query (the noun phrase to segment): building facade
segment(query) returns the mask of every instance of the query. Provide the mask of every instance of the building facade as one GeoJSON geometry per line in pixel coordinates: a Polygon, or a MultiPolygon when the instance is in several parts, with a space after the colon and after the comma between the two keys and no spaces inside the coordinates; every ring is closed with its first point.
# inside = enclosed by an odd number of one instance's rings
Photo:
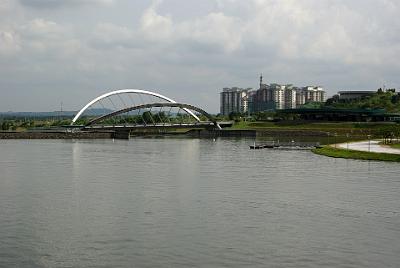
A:
{"type": "Polygon", "coordinates": [[[223,88],[223,90],[220,94],[220,113],[223,115],[228,115],[232,113],[244,113],[248,111],[248,92],[252,89],[248,88],[246,89],[235,87],[231,87],[233,88],[223,88]]]}
{"type": "Polygon", "coordinates": [[[305,86],[307,87],[296,88],[296,108],[298,108],[302,105],[309,102],[325,102],[325,92],[323,88],[319,86],[305,86]]]}
{"type": "Polygon", "coordinates": [[[284,97],[285,98],[284,107],[286,109],[295,109],[297,106],[296,97],[297,92],[296,89],[290,86],[289,86],[285,88],[284,97]]]}
{"type": "Polygon", "coordinates": [[[274,83],[272,84],[264,84],[262,80],[262,76],[260,76],[260,86],[258,90],[253,94],[249,94],[251,103],[250,112],[254,112],[271,110],[288,109],[292,109],[300,107],[306,103],[311,102],[325,102],[325,92],[322,87],[316,86],[298,87],[294,87],[290,84],[286,85],[282,85],[274,83]]]}
{"type": "Polygon", "coordinates": [[[228,115],[233,112],[242,113],[248,112],[251,113],[262,111],[270,111],[284,109],[292,109],[299,108],[303,105],[310,102],[325,102],[325,92],[322,87],[318,86],[295,87],[291,84],[283,85],[275,83],[268,84],[264,84],[262,75],[261,74],[259,88],[258,90],[245,89],[236,87],[228,88],[224,88],[220,95],[220,113],[223,115],[228,115]]]}
{"type": "Polygon", "coordinates": [[[377,91],[339,91],[338,93],[340,101],[341,100],[351,100],[364,98],[368,96],[372,96],[377,91]]]}

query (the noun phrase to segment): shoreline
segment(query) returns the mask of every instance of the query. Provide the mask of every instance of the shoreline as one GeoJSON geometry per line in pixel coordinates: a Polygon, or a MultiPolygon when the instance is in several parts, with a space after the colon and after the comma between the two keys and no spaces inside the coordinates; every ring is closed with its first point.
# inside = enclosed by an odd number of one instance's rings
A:
{"type": "Polygon", "coordinates": [[[53,132],[0,132],[0,140],[5,139],[109,139],[113,138],[114,133],[110,132],[59,132],[55,131],[53,132]]]}
{"type": "MultiPolygon", "coordinates": [[[[61,131],[6,131],[0,132],[0,139],[93,139],[116,138],[126,139],[130,136],[149,136],[154,135],[158,136],[163,135],[167,136],[184,135],[191,137],[202,137],[206,138],[221,137],[249,137],[253,138],[260,137],[276,136],[281,137],[329,137],[330,135],[326,131],[320,130],[292,129],[265,129],[261,130],[247,129],[231,129],[215,130],[193,129],[183,132],[166,131],[162,129],[157,130],[143,131],[86,131],[75,131],[73,132],[61,131]]],[[[361,135],[356,135],[353,137],[358,137],[361,135]]]]}
{"type": "Polygon", "coordinates": [[[352,142],[346,143],[340,143],[335,145],[339,147],[339,148],[344,149],[348,149],[358,151],[368,152],[379,153],[400,154],[400,149],[392,148],[383,144],[382,145],[380,140],[365,140],[363,141],[352,142]]]}
{"type": "Polygon", "coordinates": [[[331,145],[327,145],[320,148],[316,148],[311,150],[313,153],[329,157],[346,159],[365,160],[384,161],[393,162],[400,162],[400,153],[375,152],[371,151],[364,151],[351,149],[347,149],[342,147],[333,147],[332,143],[331,145]]]}

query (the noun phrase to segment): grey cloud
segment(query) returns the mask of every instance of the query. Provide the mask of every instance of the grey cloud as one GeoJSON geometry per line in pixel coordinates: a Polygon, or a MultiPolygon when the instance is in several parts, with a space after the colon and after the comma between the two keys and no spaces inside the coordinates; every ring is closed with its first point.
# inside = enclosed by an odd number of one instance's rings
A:
{"type": "Polygon", "coordinates": [[[318,84],[327,88],[330,95],[341,89],[375,89],[384,83],[389,87],[400,87],[398,55],[400,54],[400,40],[398,36],[400,22],[396,15],[400,10],[396,1],[374,1],[370,0],[336,1],[248,0],[210,0],[203,10],[191,10],[188,3],[184,12],[179,9],[179,0],[161,1],[152,4],[148,1],[114,1],[112,12],[99,7],[112,1],[104,0],[62,1],[40,0],[19,0],[22,5],[11,5],[15,10],[0,12],[0,77],[0,90],[3,94],[0,100],[0,110],[16,110],[24,108],[31,110],[50,110],[49,105],[62,99],[66,107],[76,109],[87,100],[109,89],[131,87],[160,90],[165,94],[182,101],[195,104],[212,112],[218,111],[218,91],[226,86],[256,87],[258,74],[262,72],[267,82],[291,83],[299,85],[318,84]],[[94,10],[65,8],[62,13],[44,9],[91,5],[94,10]],[[16,18],[14,11],[23,14],[16,18]]]}
{"type": "Polygon", "coordinates": [[[25,6],[42,9],[42,8],[46,9],[50,9],[64,7],[70,7],[83,5],[92,4],[109,4],[113,2],[113,0],[19,0],[20,3],[25,6]]]}

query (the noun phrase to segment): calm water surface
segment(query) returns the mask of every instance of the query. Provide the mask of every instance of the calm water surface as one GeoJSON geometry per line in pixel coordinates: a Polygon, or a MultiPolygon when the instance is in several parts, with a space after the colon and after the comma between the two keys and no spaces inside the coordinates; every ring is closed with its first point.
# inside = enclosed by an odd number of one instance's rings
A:
{"type": "Polygon", "coordinates": [[[90,141],[34,140],[0,140],[0,267],[238,267],[400,267],[400,164],[392,163],[336,159],[314,155],[308,151],[248,150],[249,140],[219,139],[215,141],[206,139],[153,139],[135,138],[128,141],[98,140],[90,141]]]}

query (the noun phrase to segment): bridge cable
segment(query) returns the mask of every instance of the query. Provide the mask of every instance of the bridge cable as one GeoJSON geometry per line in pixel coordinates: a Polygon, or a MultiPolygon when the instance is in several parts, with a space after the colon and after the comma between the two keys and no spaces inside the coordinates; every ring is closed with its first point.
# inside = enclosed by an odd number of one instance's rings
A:
{"type": "Polygon", "coordinates": [[[163,107],[160,107],[160,109],[158,113],[158,116],[160,120],[160,123],[163,125],[165,125],[161,117],[161,114],[160,116],[163,107]]]}
{"type": "Polygon", "coordinates": [[[169,111],[168,112],[167,119],[169,123],[170,124],[171,124],[170,115],[171,111],[173,107],[170,107],[169,111]]]}
{"type": "Polygon", "coordinates": [[[132,97],[131,98],[131,94],[127,94],[133,104],[133,106],[137,106],[136,105],[132,97]]]}
{"type": "MultiPolygon", "coordinates": [[[[100,103],[104,110],[105,113],[107,109],[102,102],[102,100],[97,101],[100,103]]],[[[115,122],[115,118],[113,118],[114,123],[115,122]]],[[[103,124],[102,126],[104,126],[103,124]]]]}
{"type": "Polygon", "coordinates": [[[120,94],[117,94],[117,95],[124,106],[124,108],[128,108],[128,107],[121,97],[120,94]]]}
{"type": "Polygon", "coordinates": [[[145,95],[148,100],[148,103],[153,103],[153,97],[150,95],[145,95]]]}
{"type": "MultiPolygon", "coordinates": [[[[140,113],[141,109],[140,107],[137,114],[138,118],[142,117],[142,122],[143,120],[142,125],[144,123],[143,116],[138,114],[142,114],[140,113]]],[[[136,121],[135,120],[135,122],[136,122],[136,121]]]]}
{"type": "Polygon", "coordinates": [[[161,106],[160,109],[157,114],[158,117],[160,121],[159,124],[163,126],[164,126],[163,120],[162,120],[160,115],[162,108],[161,106]]]}
{"type": "MultiPolygon", "coordinates": [[[[117,125],[116,117],[112,117],[113,121],[114,121],[113,126],[117,125]]],[[[113,103],[109,98],[108,96],[107,98],[104,99],[107,99],[110,103],[111,101],[111,103],[114,107],[114,109],[116,109],[115,105],[113,103]]]]}
{"type": "MultiPolygon", "coordinates": [[[[114,103],[110,97],[106,98],[111,102],[116,111],[118,111],[119,110],[114,103]]],[[[126,121],[122,116],[121,116],[118,117],[122,118],[123,121],[125,121],[125,126],[127,122],[126,121]]]]}
{"type": "Polygon", "coordinates": [[[150,107],[150,109],[149,114],[154,126],[156,126],[156,123],[152,115],[152,111],[151,113],[152,107],[150,107]]]}
{"type": "Polygon", "coordinates": [[[181,117],[180,116],[180,112],[181,108],[179,107],[177,115],[178,122],[181,126],[182,124],[181,120],[180,122],[181,117]]]}
{"type": "MultiPolygon", "coordinates": [[[[127,94],[133,105],[133,106],[137,106],[136,105],[132,97],[131,98],[131,94],[127,94]]],[[[133,117],[136,119],[134,119],[135,123],[134,123],[136,126],[136,121],[137,117],[133,117]]]]}
{"type": "MultiPolygon", "coordinates": [[[[147,126],[147,123],[143,115],[145,113],[141,113],[141,115],[144,126],[147,126]]],[[[141,109],[141,107],[139,110],[139,114],[141,109]]]]}
{"type": "MultiPolygon", "coordinates": [[[[145,103],[141,95],[141,94],[138,93],[138,95],[140,99],[141,100],[143,105],[145,104],[145,103]]],[[[142,114],[142,119],[146,127],[147,123],[144,118],[143,113],[142,114]]],[[[139,112],[140,114],[140,110],[139,108],[139,112]]]]}
{"type": "MultiPolygon", "coordinates": [[[[120,95],[121,94],[117,94],[117,95],[122,103],[125,109],[129,108],[128,107],[123,100],[120,95]]],[[[129,114],[129,111],[128,114],[125,115],[125,118],[126,120],[126,118],[129,114]]],[[[130,123],[125,120],[124,121],[129,125],[129,124],[130,123]]]]}
{"type": "Polygon", "coordinates": [[[145,103],[141,95],[141,94],[138,93],[139,97],[143,104],[145,104],[145,103]]]}

